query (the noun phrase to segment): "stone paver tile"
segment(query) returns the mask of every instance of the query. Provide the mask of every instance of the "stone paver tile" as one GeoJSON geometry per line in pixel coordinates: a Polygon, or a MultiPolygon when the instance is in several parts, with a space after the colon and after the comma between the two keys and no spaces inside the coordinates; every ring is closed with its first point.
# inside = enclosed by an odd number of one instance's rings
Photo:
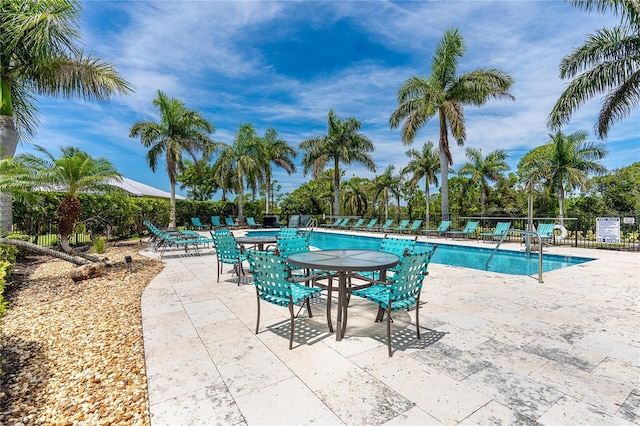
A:
{"type": "Polygon", "coordinates": [[[144,342],[146,347],[162,346],[167,343],[174,342],[197,337],[197,334],[188,316],[184,310],[166,313],[162,315],[147,316],[143,316],[144,342]]]}
{"type": "Polygon", "coordinates": [[[537,420],[542,424],[559,425],[632,425],[635,424],[623,418],[601,410],[591,405],[567,396],[564,396],[537,420]]]}
{"type": "MultiPolygon", "coordinates": [[[[471,349],[476,346],[485,342],[490,339],[490,338],[477,332],[478,331],[465,329],[449,323],[445,323],[436,327],[428,327],[433,331],[439,333],[443,333],[439,342],[445,343],[450,346],[458,349],[464,351],[471,349]]],[[[423,321],[421,320],[421,327],[423,327],[423,321]]]]}
{"type": "Polygon", "coordinates": [[[589,351],[636,365],[640,365],[640,347],[631,345],[628,341],[619,339],[611,336],[610,332],[600,332],[588,334],[577,342],[576,346],[589,351]]]}
{"type": "Polygon", "coordinates": [[[640,424],[640,389],[634,389],[627,398],[618,412],[618,415],[636,424],[640,424]]]}
{"type": "Polygon", "coordinates": [[[473,330],[481,335],[490,339],[514,346],[520,347],[528,344],[535,340],[538,336],[530,332],[523,330],[520,326],[491,322],[488,323],[473,330]]]}
{"type": "Polygon", "coordinates": [[[463,329],[471,330],[486,324],[487,320],[475,315],[471,315],[464,312],[453,310],[447,310],[447,311],[434,314],[433,318],[441,320],[454,325],[463,329]]]}
{"type": "Polygon", "coordinates": [[[441,423],[427,413],[418,407],[414,407],[409,410],[392,419],[384,424],[386,426],[393,426],[416,425],[443,425],[441,423]]]}
{"type": "Polygon", "coordinates": [[[221,382],[221,378],[203,345],[199,339],[195,338],[167,343],[163,346],[156,346],[151,348],[145,347],[146,368],[149,398],[150,404],[155,404],[185,394],[195,392],[205,383],[214,383],[221,382]]]}
{"type": "Polygon", "coordinates": [[[297,378],[292,377],[236,398],[236,401],[249,425],[292,425],[301,424],[340,425],[344,423],[310,390],[297,378]]]}
{"type": "Polygon", "coordinates": [[[601,362],[591,373],[601,377],[622,383],[627,382],[630,378],[640,385],[640,367],[626,362],[611,358],[607,358],[601,362]]]}
{"type": "Polygon", "coordinates": [[[293,357],[287,362],[287,366],[313,391],[317,391],[338,381],[352,377],[362,373],[362,369],[349,360],[330,349],[325,346],[325,350],[303,353],[296,351],[299,356],[293,357]]]}
{"type": "Polygon", "coordinates": [[[190,303],[184,303],[184,308],[191,320],[195,328],[198,329],[214,324],[230,320],[237,317],[220,301],[216,298],[190,303]]]}
{"type": "Polygon", "coordinates": [[[543,381],[553,386],[565,394],[612,414],[615,413],[624,402],[637,384],[630,381],[626,383],[622,383],[605,378],[576,368],[569,365],[564,365],[556,363],[549,363],[534,372],[529,376],[533,380],[543,381]]]}
{"type": "Polygon", "coordinates": [[[586,371],[592,371],[598,364],[604,360],[605,356],[591,352],[578,348],[574,345],[563,341],[544,337],[540,337],[531,343],[521,348],[526,352],[540,356],[564,365],[571,366],[586,371]]]}
{"type": "Polygon", "coordinates": [[[239,320],[235,319],[199,329],[199,335],[211,358],[215,364],[230,362],[240,359],[246,352],[255,348],[258,350],[264,350],[264,344],[247,328],[239,320]]]}
{"type": "Polygon", "coordinates": [[[346,424],[351,425],[355,424],[380,425],[411,409],[414,405],[411,401],[366,372],[332,383],[316,392],[323,402],[346,424]]]}
{"type": "Polygon", "coordinates": [[[468,417],[463,420],[458,424],[462,425],[485,426],[506,425],[519,425],[528,426],[537,425],[536,421],[493,400],[479,409],[468,417]]]}
{"type": "Polygon", "coordinates": [[[536,419],[546,411],[564,395],[560,391],[544,382],[507,371],[501,370],[493,366],[489,366],[466,378],[461,382],[467,385],[526,417],[536,419]]]}
{"type": "Polygon", "coordinates": [[[489,364],[491,364],[499,369],[513,372],[525,376],[551,361],[543,357],[523,351],[516,347],[500,342],[494,340],[490,340],[480,345],[479,345],[468,352],[467,356],[477,361],[482,360],[489,364]]]}
{"type": "Polygon", "coordinates": [[[235,398],[263,388],[289,378],[293,376],[292,371],[261,343],[256,339],[257,344],[243,348],[246,351],[228,362],[221,362],[216,364],[217,368],[228,387],[231,393],[235,398]]]}
{"type": "Polygon", "coordinates": [[[456,380],[427,366],[421,365],[416,365],[414,358],[401,352],[397,353],[391,358],[378,351],[372,350],[350,358],[353,362],[397,392],[416,404],[420,408],[443,424],[453,425],[465,418],[482,406],[489,402],[491,398],[456,380]]]}
{"type": "Polygon", "coordinates": [[[439,342],[439,343],[412,353],[409,355],[421,363],[449,376],[456,380],[461,380],[487,366],[490,363],[485,360],[474,357],[469,351],[464,351],[445,343],[439,342]]]}
{"type": "Polygon", "coordinates": [[[195,425],[216,425],[225,426],[246,425],[245,419],[221,379],[219,382],[207,384],[193,391],[154,405],[151,410],[151,422],[154,426],[195,425]]]}

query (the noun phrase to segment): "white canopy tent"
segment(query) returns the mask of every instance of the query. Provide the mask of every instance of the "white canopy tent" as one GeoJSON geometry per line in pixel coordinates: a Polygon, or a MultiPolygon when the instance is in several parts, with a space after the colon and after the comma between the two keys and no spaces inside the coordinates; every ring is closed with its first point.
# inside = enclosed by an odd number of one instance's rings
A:
{"type": "MultiPolygon", "coordinates": [[[[170,198],[170,193],[125,177],[121,177],[123,178],[119,181],[112,182],[114,185],[119,187],[123,189],[133,196],[143,196],[161,198],[170,198]]],[[[187,199],[180,195],[176,194],[175,198],[180,200],[187,199]]]]}

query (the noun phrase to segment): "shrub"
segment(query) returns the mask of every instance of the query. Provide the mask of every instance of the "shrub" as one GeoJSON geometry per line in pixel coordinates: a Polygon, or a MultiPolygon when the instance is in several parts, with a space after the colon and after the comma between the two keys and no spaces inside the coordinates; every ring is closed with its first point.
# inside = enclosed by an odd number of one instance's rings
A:
{"type": "Polygon", "coordinates": [[[106,248],[106,238],[101,236],[100,236],[95,239],[95,240],[93,244],[93,248],[94,252],[98,254],[102,254],[105,252],[106,248]]]}

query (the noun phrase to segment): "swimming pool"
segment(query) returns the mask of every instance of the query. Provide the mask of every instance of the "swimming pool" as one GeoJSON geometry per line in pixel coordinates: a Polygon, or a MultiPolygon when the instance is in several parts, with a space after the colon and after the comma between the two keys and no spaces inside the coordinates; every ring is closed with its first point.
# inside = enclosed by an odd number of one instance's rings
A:
{"type": "MultiPolygon", "coordinates": [[[[461,246],[438,243],[438,247],[431,261],[435,263],[496,272],[515,275],[538,275],[538,253],[532,253],[529,257],[523,252],[505,250],[498,250],[489,265],[488,269],[484,267],[494,248],[461,246]]],[[[381,238],[348,234],[341,234],[313,231],[311,235],[310,245],[322,249],[349,248],[358,249],[379,249],[381,238]]],[[[595,259],[583,257],[543,254],[543,273],[587,262],[595,259]]],[[[246,235],[273,235],[278,231],[249,231],[246,235]]],[[[419,245],[432,245],[420,241],[419,245]]]]}

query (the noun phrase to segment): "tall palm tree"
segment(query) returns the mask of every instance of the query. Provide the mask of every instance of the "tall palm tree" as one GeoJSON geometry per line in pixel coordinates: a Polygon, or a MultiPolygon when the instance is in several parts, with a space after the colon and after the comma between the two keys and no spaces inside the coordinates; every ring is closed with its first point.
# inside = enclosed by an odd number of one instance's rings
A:
{"type": "Polygon", "coordinates": [[[169,97],[158,89],[157,96],[153,101],[160,117],[160,122],[148,121],[141,121],[134,123],[130,130],[130,137],[135,138],[139,137],[144,147],[149,149],[146,156],[149,166],[154,173],[157,169],[160,158],[164,160],[170,183],[170,228],[176,228],[175,188],[178,173],[185,171],[185,164],[183,160],[183,153],[186,152],[193,160],[193,164],[197,165],[201,155],[207,157],[216,146],[207,135],[215,131],[213,125],[202,117],[200,113],[194,110],[188,109],[182,101],[169,97]]]}
{"type": "Polygon", "coordinates": [[[640,104],[640,2],[633,0],[570,0],[572,4],[587,11],[605,12],[611,10],[622,15],[622,24],[612,28],[604,28],[589,36],[582,46],[576,49],[562,60],[560,66],[560,78],[572,80],[560,96],[549,115],[548,123],[550,130],[558,130],[568,122],[573,112],[587,101],[601,94],[605,95],[595,127],[596,134],[602,139],[606,138],[613,123],[621,120],[628,116],[632,110],[640,104]]]}
{"type": "Polygon", "coordinates": [[[449,168],[453,163],[448,140],[449,132],[455,138],[459,146],[463,145],[466,139],[464,105],[483,106],[489,99],[498,98],[515,99],[508,91],[514,80],[506,73],[498,69],[481,69],[458,75],[458,59],[462,57],[465,51],[464,40],[458,29],[454,28],[447,31],[439,42],[432,60],[431,74],[427,77],[411,77],[399,89],[397,97],[399,106],[392,114],[388,122],[392,129],[396,128],[404,121],[401,131],[402,142],[407,146],[412,143],[418,131],[437,115],[439,126],[439,149],[442,195],[441,199],[443,220],[449,220],[448,174],[449,168]]]}
{"type": "Polygon", "coordinates": [[[397,205],[396,220],[399,220],[400,208],[400,196],[401,176],[393,176],[393,172],[395,169],[395,165],[388,165],[383,174],[376,177],[373,182],[374,203],[382,194],[385,211],[385,220],[388,220],[388,200],[390,194],[396,197],[397,205]]]}
{"type": "Polygon", "coordinates": [[[466,157],[471,161],[463,165],[458,172],[459,175],[465,176],[469,176],[472,184],[478,186],[480,190],[481,213],[484,217],[486,202],[490,188],[489,183],[497,181],[503,177],[502,172],[506,171],[510,168],[506,162],[507,154],[504,150],[499,149],[491,152],[484,158],[480,148],[466,148],[466,157]]]}
{"type": "Polygon", "coordinates": [[[410,161],[400,174],[412,174],[408,182],[412,191],[423,177],[425,181],[426,212],[425,217],[425,223],[428,228],[430,222],[429,201],[430,193],[429,188],[431,184],[438,186],[437,172],[440,168],[438,150],[434,149],[433,142],[429,141],[423,145],[422,151],[411,149],[406,152],[406,155],[412,159],[410,161]]]}
{"type": "Polygon", "coordinates": [[[84,192],[109,192],[120,191],[115,184],[122,178],[111,162],[103,158],[94,158],[78,148],[72,147],[61,148],[61,156],[57,158],[43,147],[35,145],[35,150],[40,153],[42,157],[29,153],[20,154],[11,160],[6,160],[0,176],[0,189],[9,192],[21,192],[46,189],[52,191],[66,193],[56,211],[62,248],[65,252],[70,253],[69,237],[72,233],[75,225],[82,213],[81,205],[77,194],[84,192]]]}
{"type": "Polygon", "coordinates": [[[265,171],[266,189],[266,214],[270,214],[270,205],[272,186],[271,182],[272,174],[272,164],[285,170],[290,175],[296,171],[296,167],[293,161],[297,154],[294,148],[289,145],[285,140],[279,138],[275,129],[269,128],[262,139],[267,160],[268,160],[265,171]]]}
{"type": "Polygon", "coordinates": [[[328,114],[328,131],[326,135],[321,136],[306,140],[300,144],[300,148],[306,151],[302,160],[305,175],[312,169],[313,177],[317,178],[331,160],[333,162],[334,182],[334,204],[333,215],[340,216],[340,175],[339,162],[349,165],[355,162],[363,165],[369,170],[375,172],[375,164],[372,158],[368,153],[374,151],[374,145],[366,136],[359,132],[362,124],[353,117],[342,119],[337,118],[335,111],[331,109],[328,114]]]}
{"type": "Polygon", "coordinates": [[[360,216],[364,215],[368,207],[367,195],[364,190],[363,183],[363,179],[355,177],[343,182],[343,188],[344,192],[343,201],[343,206],[349,210],[353,214],[360,216]]]}
{"type": "Polygon", "coordinates": [[[586,141],[588,133],[584,131],[577,131],[572,134],[566,135],[559,131],[554,134],[549,134],[550,140],[547,144],[537,147],[525,155],[520,161],[518,168],[520,175],[528,181],[530,187],[535,182],[544,182],[558,195],[560,223],[564,226],[564,202],[566,191],[576,188],[586,189],[586,184],[589,173],[604,174],[607,168],[596,162],[606,156],[608,152],[605,144],[586,141]]]}
{"type": "MultiPolygon", "coordinates": [[[[0,72],[0,159],[13,157],[19,139],[27,140],[34,135],[38,124],[38,111],[35,105],[36,96],[49,96],[106,101],[116,92],[125,94],[131,91],[131,86],[119,76],[113,67],[97,58],[84,55],[80,45],[78,25],[80,7],[78,2],[70,0],[28,1],[0,0],[0,55],[1,59],[0,72]]],[[[0,194],[0,232],[12,227],[12,202],[9,194],[0,194]]]]}
{"type": "Polygon", "coordinates": [[[227,186],[235,191],[238,197],[238,220],[241,225],[244,221],[244,212],[243,203],[245,187],[255,191],[265,178],[265,174],[269,161],[265,153],[263,141],[258,136],[252,124],[245,123],[240,125],[236,136],[232,145],[222,145],[219,157],[214,165],[215,174],[220,182],[226,182],[227,186]]]}

